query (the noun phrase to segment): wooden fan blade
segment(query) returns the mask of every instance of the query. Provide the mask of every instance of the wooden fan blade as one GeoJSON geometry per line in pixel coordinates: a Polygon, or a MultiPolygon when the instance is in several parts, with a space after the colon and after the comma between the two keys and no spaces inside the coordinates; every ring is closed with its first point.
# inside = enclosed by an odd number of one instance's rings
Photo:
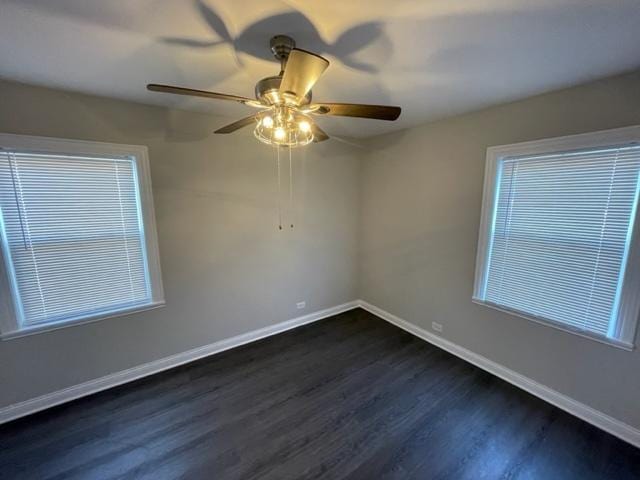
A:
{"type": "Polygon", "coordinates": [[[329,139],[330,137],[318,126],[314,123],[312,126],[312,130],[314,137],[313,141],[314,143],[318,143],[329,139]]]}
{"type": "Polygon", "coordinates": [[[301,101],[317,81],[329,65],[329,61],[316,54],[299,49],[293,49],[290,53],[285,67],[283,77],[280,86],[280,93],[292,95],[301,101]]]}
{"type": "Polygon", "coordinates": [[[236,131],[255,122],[255,117],[256,116],[252,115],[241,119],[235,122],[220,128],[213,133],[220,134],[228,134],[236,131]]]}
{"type": "Polygon", "coordinates": [[[263,106],[255,100],[245,97],[233,95],[193,89],[174,86],[155,84],[148,84],[147,89],[151,91],[158,92],[200,97],[213,99],[234,101],[237,102],[252,106],[263,106]]]}
{"type": "Polygon", "coordinates": [[[309,106],[309,112],[315,114],[368,118],[381,120],[394,121],[400,116],[401,108],[396,106],[369,105],[361,104],[337,103],[315,103],[309,106]]]}

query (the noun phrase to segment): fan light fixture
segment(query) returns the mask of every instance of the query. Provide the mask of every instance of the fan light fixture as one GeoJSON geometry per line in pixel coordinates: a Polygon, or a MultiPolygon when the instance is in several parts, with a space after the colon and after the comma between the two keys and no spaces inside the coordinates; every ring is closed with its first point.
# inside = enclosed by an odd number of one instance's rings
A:
{"type": "Polygon", "coordinates": [[[321,56],[311,52],[297,48],[294,39],[285,35],[275,35],[270,42],[271,51],[280,64],[280,74],[260,79],[255,86],[255,100],[248,97],[167,85],[155,84],[146,85],[149,91],[161,92],[235,102],[261,110],[256,114],[250,115],[218,129],[213,133],[220,134],[229,134],[251,125],[255,125],[254,134],[261,142],[275,146],[294,147],[326,141],[329,137],[309,116],[332,116],[355,117],[391,121],[397,120],[402,108],[395,106],[318,102],[312,101],[312,88],[329,65],[329,61],[321,56]]]}
{"type": "Polygon", "coordinates": [[[264,143],[275,146],[295,147],[307,145],[314,140],[311,124],[311,120],[308,116],[289,106],[277,105],[256,115],[256,126],[254,130],[255,137],[264,143]]]}
{"type": "MultiPolygon", "coordinates": [[[[329,136],[312,120],[311,116],[332,116],[355,117],[391,121],[397,120],[402,108],[395,106],[317,102],[312,102],[312,88],[329,65],[329,61],[317,54],[297,48],[294,39],[285,35],[275,35],[270,42],[270,48],[275,57],[280,63],[280,71],[278,75],[266,77],[258,81],[255,87],[255,100],[248,97],[168,85],[154,84],[147,85],[147,90],[197,97],[236,102],[261,111],[240,119],[215,131],[216,134],[229,134],[254,124],[254,136],[260,141],[273,147],[277,171],[279,227],[282,231],[281,184],[281,150],[288,153],[289,165],[289,201],[293,212],[294,196],[293,182],[294,168],[291,148],[329,140],[329,136]]],[[[292,218],[290,226],[294,226],[292,218]]]]}

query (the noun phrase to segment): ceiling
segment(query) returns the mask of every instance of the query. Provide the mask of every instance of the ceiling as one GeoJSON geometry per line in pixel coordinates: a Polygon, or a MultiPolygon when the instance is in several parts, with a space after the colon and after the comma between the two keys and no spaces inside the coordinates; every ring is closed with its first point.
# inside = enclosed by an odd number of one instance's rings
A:
{"type": "Polygon", "coordinates": [[[332,63],[313,91],[314,98],[325,101],[394,104],[404,109],[398,122],[323,117],[320,123],[330,133],[360,138],[408,127],[432,120],[638,68],[640,64],[640,0],[325,0],[321,1],[275,0],[0,0],[0,78],[147,103],[215,113],[235,119],[248,113],[244,105],[146,92],[145,83],[155,82],[250,96],[257,79],[278,73],[278,64],[271,58],[268,46],[270,36],[281,33],[293,35],[300,47],[320,53],[332,63]]]}

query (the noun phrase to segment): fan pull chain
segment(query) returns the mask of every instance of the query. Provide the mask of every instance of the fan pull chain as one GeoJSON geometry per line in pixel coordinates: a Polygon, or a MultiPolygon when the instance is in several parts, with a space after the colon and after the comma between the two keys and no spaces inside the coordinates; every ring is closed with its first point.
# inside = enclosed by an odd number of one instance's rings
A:
{"type": "Polygon", "coordinates": [[[294,173],[293,172],[292,153],[292,149],[293,148],[289,147],[289,197],[290,209],[291,221],[290,228],[294,228],[295,208],[294,210],[293,191],[293,177],[294,173]]]}
{"type": "Polygon", "coordinates": [[[301,220],[305,218],[306,210],[306,189],[304,179],[307,177],[305,176],[307,169],[307,149],[303,148],[299,157],[298,166],[299,164],[299,171],[300,175],[297,177],[302,179],[302,184],[299,184],[298,193],[299,209],[298,209],[300,216],[301,220]]]}
{"type": "Polygon", "coordinates": [[[278,195],[278,216],[279,230],[282,230],[282,219],[281,196],[281,178],[280,155],[280,146],[278,145],[276,146],[277,158],[277,173],[278,195]]]}

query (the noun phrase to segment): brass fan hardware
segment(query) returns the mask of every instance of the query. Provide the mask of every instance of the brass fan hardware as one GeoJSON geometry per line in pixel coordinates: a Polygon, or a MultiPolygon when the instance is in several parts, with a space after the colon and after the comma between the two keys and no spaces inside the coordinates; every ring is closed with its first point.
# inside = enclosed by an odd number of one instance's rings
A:
{"type": "MultiPolygon", "coordinates": [[[[260,109],[260,111],[216,130],[215,134],[228,134],[250,125],[254,125],[254,136],[262,142],[274,147],[277,173],[279,229],[282,230],[281,185],[281,147],[287,148],[289,159],[289,197],[290,211],[293,218],[294,207],[293,171],[294,167],[291,153],[292,147],[302,146],[314,142],[318,143],[330,138],[312,119],[312,115],[354,117],[393,121],[399,117],[402,108],[395,106],[369,105],[360,104],[312,102],[312,89],[329,65],[329,61],[317,54],[297,48],[294,39],[285,35],[275,35],[270,42],[270,47],[274,56],[280,63],[280,71],[277,75],[264,78],[258,81],[255,87],[255,99],[240,96],[166,85],[152,84],[146,86],[150,91],[200,97],[211,99],[232,101],[260,109]]],[[[295,227],[292,218],[289,227],[295,227]]]]}
{"type": "Polygon", "coordinates": [[[152,91],[238,102],[248,106],[262,109],[259,113],[250,116],[216,130],[216,134],[228,134],[249,125],[255,124],[254,133],[257,139],[269,145],[291,147],[306,145],[311,142],[320,142],[330,138],[313,122],[312,115],[354,117],[393,121],[399,117],[402,108],[394,106],[341,103],[312,102],[312,89],[329,65],[329,61],[317,54],[297,48],[294,39],[285,35],[276,35],[270,39],[270,48],[274,56],[280,63],[280,71],[278,75],[267,77],[258,81],[255,87],[255,99],[240,96],[166,85],[152,84],[147,85],[148,90],[152,91]]]}

